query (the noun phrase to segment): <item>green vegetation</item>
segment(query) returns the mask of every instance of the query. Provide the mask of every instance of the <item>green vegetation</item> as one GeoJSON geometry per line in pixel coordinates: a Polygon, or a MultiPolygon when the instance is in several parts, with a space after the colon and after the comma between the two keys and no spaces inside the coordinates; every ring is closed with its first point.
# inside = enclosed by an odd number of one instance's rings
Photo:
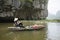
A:
{"type": "Polygon", "coordinates": [[[60,22],[60,20],[54,19],[56,20],[47,20],[45,21],[52,22],[60,22]]]}
{"type": "Polygon", "coordinates": [[[26,22],[32,22],[34,25],[34,23],[38,23],[43,24],[49,22],[60,22],[60,20],[19,20],[23,22],[23,23],[26,22]]]}
{"type": "Polygon", "coordinates": [[[21,7],[23,8],[27,8],[27,10],[30,6],[30,9],[33,5],[32,6],[33,0],[19,0],[21,3],[21,7]]]}
{"type": "Polygon", "coordinates": [[[23,1],[28,1],[32,2],[34,0],[20,0],[18,1],[25,2],[23,1]]]}

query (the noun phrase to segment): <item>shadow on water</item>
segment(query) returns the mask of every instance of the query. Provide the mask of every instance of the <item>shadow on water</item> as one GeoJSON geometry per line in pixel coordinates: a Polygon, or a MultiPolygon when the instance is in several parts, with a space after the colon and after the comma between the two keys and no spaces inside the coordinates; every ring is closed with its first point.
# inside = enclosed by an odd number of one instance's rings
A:
{"type": "Polygon", "coordinates": [[[0,23],[12,23],[14,19],[14,17],[0,17],[0,23]]]}

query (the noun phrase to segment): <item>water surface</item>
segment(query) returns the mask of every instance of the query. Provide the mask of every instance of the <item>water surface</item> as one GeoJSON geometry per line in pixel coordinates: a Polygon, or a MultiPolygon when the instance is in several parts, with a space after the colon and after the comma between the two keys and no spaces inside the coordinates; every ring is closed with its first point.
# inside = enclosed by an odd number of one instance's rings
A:
{"type": "MultiPolygon", "coordinates": [[[[0,40],[60,40],[60,23],[45,23],[43,24],[47,27],[38,31],[9,31],[7,27],[13,26],[13,23],[0,23],[0,40]]],[[[31,22],[30,22],[26,22],[23,24],[28,25],[35,24],[31,22]]],[[[38,24],[40,24],[39,21],[38,24]]],[[[36,22],[35,21],[35,23],[36,23],[36,22]]]]}

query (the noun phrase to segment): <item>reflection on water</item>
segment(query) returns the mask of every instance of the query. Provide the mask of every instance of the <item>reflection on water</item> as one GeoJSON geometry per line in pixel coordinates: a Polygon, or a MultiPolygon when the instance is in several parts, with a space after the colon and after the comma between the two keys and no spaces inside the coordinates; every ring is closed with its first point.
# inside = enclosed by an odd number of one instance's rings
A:
{"type": "Polygon", "coordinates": [[[48,39],[49,40],[49,39],[52,40],[60,40],[60,23],[48,23],[48,31],[47,29],[48,33],[47,35],[48,39]]]}
{"type": "MultiPolygon", "coordinates": [[[[46,28],[38,31],[10,31],[6,28],[13,25],[11,24],[13,23],[0,23],[0,40],[60,40],[60,23],[49,23],[45,24],[46,28]],[[47,25],[47,26],[46,27],[46,25],[47,25]]],[[[30,25],[28,23],[25,23],[26,26],[27,24],[30,25]]],[[[34,24],[32,23],[30,22],[30,24],[34,24]]]]}

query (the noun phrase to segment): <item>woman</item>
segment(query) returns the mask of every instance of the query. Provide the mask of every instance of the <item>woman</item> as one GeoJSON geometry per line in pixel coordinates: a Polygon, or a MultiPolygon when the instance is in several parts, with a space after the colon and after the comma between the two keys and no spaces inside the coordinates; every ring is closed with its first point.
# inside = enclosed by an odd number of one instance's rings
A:
{"type": "Polygon", "coordinates": [[[24,28],[23,24],[21,24],[23,23],[19,21],[18,18],[15,18],[14,21],[14,26],[16,27],[20,27],[24,28]]]}

